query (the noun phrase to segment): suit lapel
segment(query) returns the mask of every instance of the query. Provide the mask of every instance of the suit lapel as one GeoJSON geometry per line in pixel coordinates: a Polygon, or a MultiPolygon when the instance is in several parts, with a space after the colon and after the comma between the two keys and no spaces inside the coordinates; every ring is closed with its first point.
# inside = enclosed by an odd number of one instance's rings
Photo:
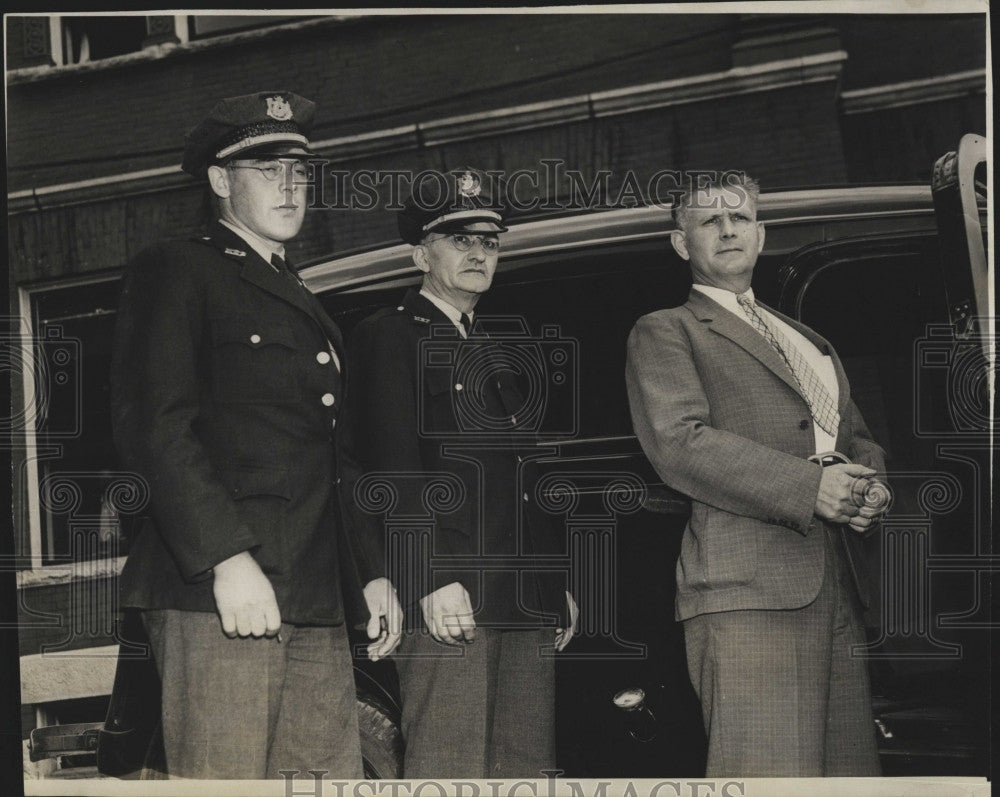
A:
{"type": "MultiPolygon", "coordinates": [[[[728,338],[760,361],[801,396],[802,391],[787,365],[768,342],[755,329],[709,297],[695,289],[691,290],[686,307],[700,320],[707,323],[713,331],[728,338]]],[[[838,409],[843,416],[850,398],[849,384],[842,364],[834,349],[827,340],[803,324],[761,303],[757,303],[801,333],[823,353],[831,357],[838,384],[838,409]]]]}
{"type": "Polygon", "coordinates": [[[789,368],[770,344],[751,326],[706,295],[693,288],[689,296],[686,306],[700,321],[707,323],[712,331],[729,339],[763,364],[801,396],[801,391],[789,368]]]}

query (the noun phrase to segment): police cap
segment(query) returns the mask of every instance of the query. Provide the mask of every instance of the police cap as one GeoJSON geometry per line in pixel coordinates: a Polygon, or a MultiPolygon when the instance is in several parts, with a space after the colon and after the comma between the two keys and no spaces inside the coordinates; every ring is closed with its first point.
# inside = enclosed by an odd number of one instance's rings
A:
{"type": "Polygon", "coordinates": [[[234,157],[260,157],[264,155],[293,155],[312,156],[308,140],[315,111],[314,103],[296,94],[286,91],[264,91],[256,93],[226,98],[217,103],[206,118],[188,134],[182,164],[183,170],[199,178],[203,178],[209,165],[223,162],[234,157]]]}
{"type": "Polygon", "coordinates": [[[400,235],[405,242],[417,246],[428,233],[452,233],[468,230],[471,225],[481,223],[490,224],[489,231],[504,232],[508,229],[502,224],[506,210],[499,198],[502,194],[502,185],[497,181],[497,198],[491,197],[489,192],[490,180],[481,172],[472,168],[464,168],[449,173],[436,175],[436,179],[416,179],[412,193],[397,216],[400,235]]]}

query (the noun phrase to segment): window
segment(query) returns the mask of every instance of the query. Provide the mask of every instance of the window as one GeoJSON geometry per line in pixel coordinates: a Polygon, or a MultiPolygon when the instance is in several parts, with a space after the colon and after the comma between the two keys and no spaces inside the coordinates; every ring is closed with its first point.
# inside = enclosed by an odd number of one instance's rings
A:
{"type": "Polygon", "coordinates": [[[64,60],[65,64],[84,63],[140,51],[147,36],[147,28],[146,17],[122,15],[112,16],[68,16],[63,18],[63,44],[64,60]]]}
{"type": "Polygon", "coordinates": [[[109,412],[109,374],[119,281],[112,279],[84,284],[38,290],[30,292],[31,337],[27,359],[33,369],[33,378],[25,399],[27,432],[34,433],[34,476],[29,475],[29,516],[32,559],[46,565],[125,555],[128,545],[129,518],[119,516],[122,504],[116,490],[128,489],[116,467],[109,412]]]}

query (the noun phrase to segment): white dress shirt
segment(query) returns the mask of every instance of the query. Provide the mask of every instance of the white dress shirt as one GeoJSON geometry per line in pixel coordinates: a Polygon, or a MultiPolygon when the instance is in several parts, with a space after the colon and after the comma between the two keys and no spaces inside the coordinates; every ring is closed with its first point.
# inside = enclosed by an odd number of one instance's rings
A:
{"type": "MultiPolygon", "coordinates": [[[[758,303],[756,306],[761,314],[766,316],[769,324],[774,324],[801,353],[829,393],[835,403],[839,403],[839,386],[832,358],[824,354],[806,337],[758,303]]],[[[747,324],[756,334],[760,334],[753,326],[747,315],[737,302],[737,294],[727,289],[695,283],[692,287],[714,300],[747,324]]],[[[836,437],[829,434],[814,422],[812,423],[817,454],[836,450],[836,437]]],[[[752,289],[746,293],[753,299],[752,289]]]]}

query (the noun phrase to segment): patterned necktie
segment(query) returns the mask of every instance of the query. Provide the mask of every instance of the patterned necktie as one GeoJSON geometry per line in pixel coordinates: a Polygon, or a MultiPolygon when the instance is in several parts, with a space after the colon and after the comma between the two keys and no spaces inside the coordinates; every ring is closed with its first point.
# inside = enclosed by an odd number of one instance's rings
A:
{"type": "Polygon", "coordinates": [[[789,368],[807,403],[814,421],[831,436],[836,437],[840,419],[836,404],[829,392],[800,351],[781,331],[777,326],[769,322],[757,308],[753,299],[747,294],[738,294],[737,300],[752,325],[768,342],[772,346],[789,368]]]}
{"type": "Polygon", "coordinates": [[[471,315],[462,312],[460,322],[462,326],[465,333],[465,337],[469,338],[472,322],[471,315]]]}

